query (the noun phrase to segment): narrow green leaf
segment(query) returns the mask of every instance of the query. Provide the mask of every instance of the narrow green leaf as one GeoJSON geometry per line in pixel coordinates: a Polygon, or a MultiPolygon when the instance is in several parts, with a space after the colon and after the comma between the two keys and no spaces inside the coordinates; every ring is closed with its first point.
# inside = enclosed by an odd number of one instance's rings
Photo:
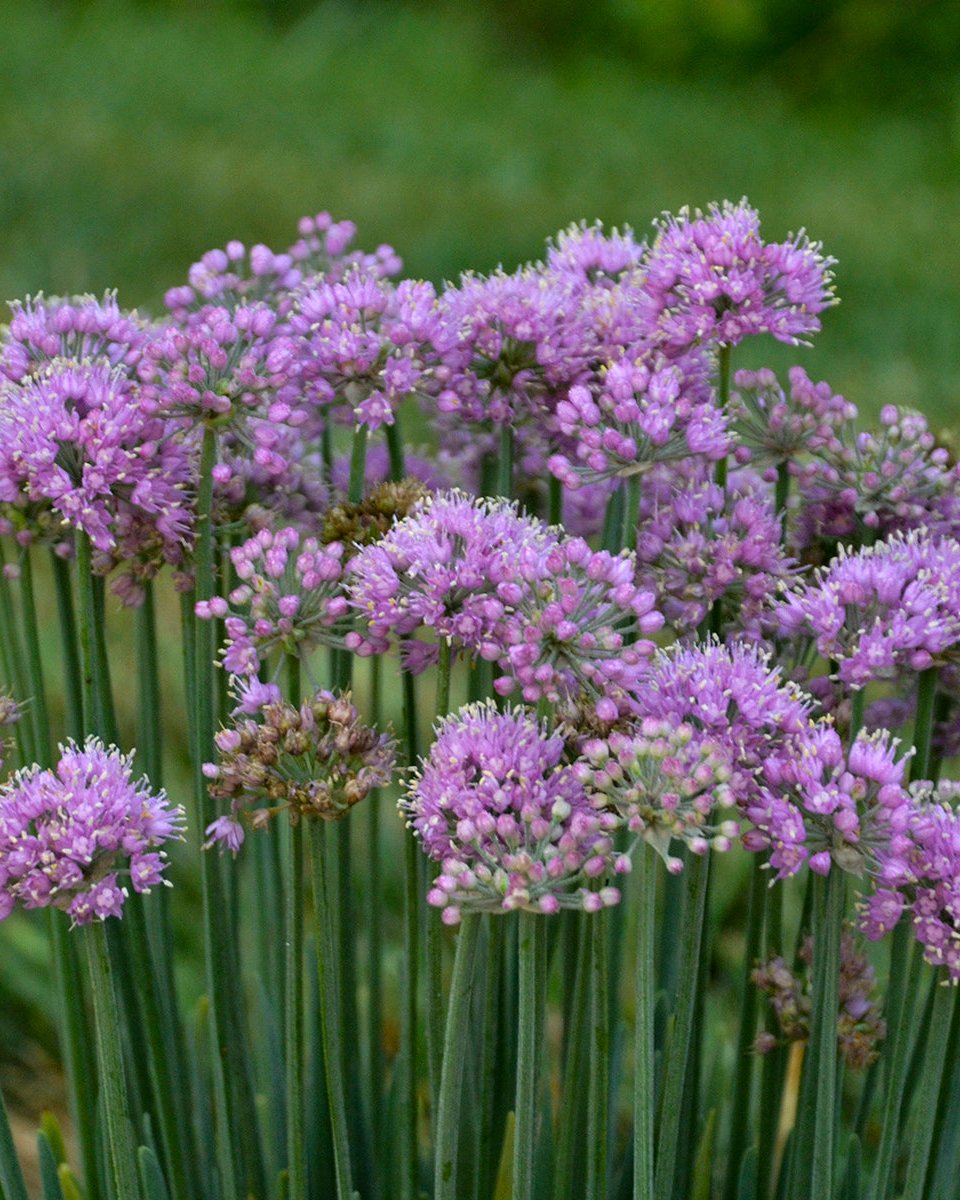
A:
{"type": "Polygon", "coordinates": [[[145,1200],[169,1200],[169,1195],[159,1161],[153,1150],[146,1146],[140,1146],[138,1152],[138,1165],[144,1192],[145,1200]]]}
{"type": "Polygon", "coordinates": [[[41,1180],[43,1200],[64,1200],[58,1177],[57,1162],[54,1152],[45,1133],[42,1129],[37,1135],[38,1162],[41,1180]]]}
{"type": "Polygon", "coordinates": [[[85,1200],[85,1194],[74,1174],[66,1163],[61,1163],[58,1169],[58,1177],[64,1200],[85,1200]]]}
{"type": "Polygon", "coordinates": [[[758,1151],[756,1145],[747,1148],[741,1160],[738,1177],[738,1189],[737,1194],[738,1200],[758,1200],[757,1186],[758,1172],[758,1151]]]}
{"type": "Polygon", "coordinates": [[[512,1183],[515,1131],[515,1119],[514,1114],[511,1110],[506,1116],[502,1153],[498,1170],[493,1200],[512,1200],[512,1183]]]}
{"type": "Polygon", "coordinates": [[[4,1101],[0,1094],[0,1184],[6,1200],[29,1200],[24,1179],[15,1148],[4,1101]]]}
{"type": "Polygon", "coordinates": [[[855,1134],[851,1134],[848,1140],[846,1161],[838,1200],[861,1200],[862,1185],[861,1176],[861,1146],[859,1137],[855,1134]]]}
{"type": "Polygon", "coordinates": [[[712,1171],[714,1152],[713,1146],[716,1120],[716,1109],[711,1109],[708,1114],[693,1168],[691,1200],[710,1200],[712,1171]]]}

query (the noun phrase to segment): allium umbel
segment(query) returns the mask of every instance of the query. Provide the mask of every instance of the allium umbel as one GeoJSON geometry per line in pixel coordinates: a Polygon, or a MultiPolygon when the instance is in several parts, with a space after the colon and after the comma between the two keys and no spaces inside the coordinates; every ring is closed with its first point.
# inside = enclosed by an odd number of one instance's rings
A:
{"type": "Polygon", "coordinates": [[[256,714],[220,731],[214,738],[221,760],[203,766],[212,798],[230,801],[230,811],[207,827],[208,847],[219,842],[236,853],[245,838],[240,818],[245,817],[253,828],[262,828],[280,812],[287,812],[292,823],[304,818],[331,821],[342,817],[373,790],[388,785],[396,764],[392,737],[362,724],[349,696],[320,691],[298,707],[280,700],[274,688],[266,687],[261,707],[241,703],[242,711],[256,714]]]}
{"type": "Polygon", "coordinates": [[[131,758],[91,737],[81,746],[67,744],[55,769],[27,768],[17,773],[0,791],[0,919],[9,916],[18,900],[24,908],[57,907],[69,913],[76,925],[121,914],[127,895],[125,879],[138,893],[164,882],[164,842],[183,837],[183,809],[170,804],[164,792],[153,793],[146,779],[132,781],[131,758]]]}
{"type": "Polygon", "coordinates": [[[436,740],[400,808],[428,856],[443,865],[426,899],[441,910],[445,923],[457,924],[463,911],[507,912],[518,909],[550,914],[564,907],[595,911],[619,902],[619,890],[602,882],[609,874],[629,871],[629,858],[616,852],[611,835],[619,823],[615,814],[593,807],[571,768],[563,764],[564,742],[520,709],[499,712],[490,703],[467,707],[439,724],[436,740]]]}

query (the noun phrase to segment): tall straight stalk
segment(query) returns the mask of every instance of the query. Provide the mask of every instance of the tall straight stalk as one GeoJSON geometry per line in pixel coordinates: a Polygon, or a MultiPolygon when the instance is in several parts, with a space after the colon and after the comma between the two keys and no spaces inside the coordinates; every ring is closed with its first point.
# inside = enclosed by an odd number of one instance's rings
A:
{"type": "MultiPolygon", "coordinates": [[[[718,357],[718,406],[725,413],[729,407],[731,374],[731,346],[723,344],[719,346],[718,357]]],[[[727,458],[723,457],[716,463],[715,481],[721,489],[725,489],[727,481],[728,467],[727,458]]]]}
{"type": "Polygon", "coordinates": [[[633,1200],[654,1200],[654,1105],[655,1099],[654,1024],[655,989],[654,978],[656,873],[653,849],[643,842],[636,859],[637,909],[635,978],[634,1082],[633,1103],[633,1200]]]}
{"type": "Polygon", "coordinates": [[[94,1005],[95,1037],[101,1093],[101,1111],[105,1124],[108,1162],[117,1200],[140,1200],[141,1192],[123,1065],[119,1010],[112,980],[105,930],[101,921],[93,921],[85,931],[89,975],[94,1005]]]}
{"type": "Polygon", "coordinates": [[[672,1200],[684,1087],[691,1048],[710,863],[709,854],[689,856],[686,867],[687,889],[685,916],[680,938],[679,977],[672,1032],[665,1057],[661,1116],[655,1176],[655,1200],[672,1200]]]}
{"type": "Polygon", "coordinates": [[[923,1200],[926,1195],[925,1185],[945,1063],[945,1051],[949,1041],[950,1029],[956,1007],[957,988],[941,981],[935,996],[918,1092],[919,1100],[918,1110],[912,1129],[907,1177],[902,1200],[923,1200]]]}
{"type": "Polygon", "coordinates": [[[590,1026],[587,1091],[587,1133],[586,1200],[606,1200],[608,1168],[609,1059],[610,1045],[608,948],[607,925],[602,911],[592,915],[589,925],[590,957],[590,1026]]]}
{"type": "Polygon", "coordinates": [[[839,1084],[837,1038],[837,1018],[839,1002],[840,946],[846,895],[846,880],[840,869],[833,865],[828,875],[814,879],[813,1006],[810,1045],[806,1066],[814,1071],[816,1080],[810,1191],[811,1196],[832,1197],[835,1180],[837,1088],[839,1084]]]}
{"type": "Polygon", "coordinates": [[[32,558],[29,548],[22,553],[20,560],[20,578],[24,640],[31,691],[30,716],[33,726],[35,748],[38,760],[44,767],[51,764],[52,744],[38,629],[33,581],[32,558]]]}
{"type": "MultiPolygon", "coordinates": [[[[443,1049],[441,1039],[443,1026],[442,955],[443,949],[442,928],[438,913],[429,908],[426,914],[427,996],[427,1040],[428,1066],[433,1112],[437,1111],[441,1082],[443,1049]]],[[[449,713],[452,661],[451,646],[445,639],[441,639],[439,649],[439,660],[437,673],[436,720],[440,720],[449,713]]]]}
{"type": "MultiPolygon", "coordinates": [[[[284,1024],[285,1056],[288,1200],[306,1200],[306,1169],[303,1078],[305,1055],[304,997],[303,830],[302,821],[286,823],[284,830],[286,854],[284,921],[285,1020],[284,1024]]],[[[286,661],[288,702],[298,708],[300,701],[300,662],[296,656],[288,655],[286,661]]]]}
{"type": "MultiPolygon", "coordinates": [[[[0,652],[8,685],[13,691],[15,700],[20,702],[29,697],[30,679],[21,641],[10,584],[5,571],[5,557],[3,540],[0,536],[0,627],[3,631],[3,636],[0,640],[0,652]]],[[[23,764],[34,763],[37,757],[34,719],[29,715],[27,720],[18,721],[14,728],[19,753],[23,764]]]]}
{"type": "Polygon", "coordinates": [[[495,486],[497,495],[508,499],[512,497],[514,457],[514,433],[511,425],[504,423],[500,429],[500,447],[495,486]]]}
{"type": "Polygon", "coordinates": [[[474,968],[481,918],[479,913],[468,913],[463,917],[458,934],[445,1028],[435,1142],[435,1200],[458,1200],[457,1173],[462,1087],[466,1055],[470,1044],[470,1008],[475,972],[474,968]]]}
{"type": "Polygon", "coordinates": [[[339,941],[338,921],[336,912],[337,890],[328,886],[327,856],[330,850],[331,830],[318,820],[310,822],[310,844],[315,912],[318,926],[316,945],[323,1052],[333,1147],[338,1200],[353,1200],[353,1192],[349,1129],[346,1108],[346,1083],[343,1070],[344,1050],[341,1039],[342,1025],[337,964],[339,941]]]}
{"type": "Polygon", "coordinates": [[[540,927],[542,918],[535,913],[520,911],[519,916],[518,963],[519,997],[514,1151],[512,1200],[533,1200],[535,1158],[540,1046],[536,1035],[539,1025],[537,975],[537,941],[542,935],[540,927]]]}
{"type": "MultiPolygon", "coordinates": [[[[382,1039],[383,1017],[382,944],[381,914],[383,910],[381,881],[382,873],[380,794],[376,791],[367,798],[365,839],[367,844],[366,926],[368,947],[367,1069],[367,1088],[370,1118],[371,1143],[375,1150],[373,1167],[374,1197],[380,1197],[385,1179],[389,1178],[389,1159],[382,1152],[385,1136],[385,1115],[383,1109],[383,1083],[385,1068],[382,1039]]],[[[382,659],[376,655],[371,661],[371,683],[370,706],[374,727],[380,727],[382,720],[382,659]]]]}

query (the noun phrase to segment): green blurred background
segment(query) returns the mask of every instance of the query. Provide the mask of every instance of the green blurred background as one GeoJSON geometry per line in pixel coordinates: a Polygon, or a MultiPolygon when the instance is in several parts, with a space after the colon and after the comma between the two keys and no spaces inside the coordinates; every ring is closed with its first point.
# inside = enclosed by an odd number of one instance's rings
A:
{"type": "Polygon", "coordinates": [[[121,302],[159,310],[162,294],[200,253],[233,237],[282,249],[293,240],[298,216],[323,209],[357,221],[362,246],[391,242],[405,258],[407,272],[440,281],[468,268],[510,267],[541,253],[545,237],[580,217],[633,226],[641,234],[660,211],[748,195],[775,240],[803,225],[836,259],[841,307],[829,314],[816,351],[761,352],[781,366],[800,354],[811,373],[828,378],[867,413],[892,400],[926,409],[937,426],[951,425],[960,387],[960,8],[955,0],[485,0],[475,3],[279,0],[46,3],[0,0],[0,297],[119,288],[121,302]]]}

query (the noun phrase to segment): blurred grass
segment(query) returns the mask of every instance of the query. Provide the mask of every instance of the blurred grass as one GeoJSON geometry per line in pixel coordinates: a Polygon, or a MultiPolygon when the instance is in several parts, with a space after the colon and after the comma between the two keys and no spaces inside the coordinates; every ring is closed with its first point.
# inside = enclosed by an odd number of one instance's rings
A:
{"type": "Polygon", "coordinates": [[[763,356],[782,366],[798,354],[816,377],[825,377],[868,412],[889,401],[922,406],[939,426],[952,423],[960,386],[960,239],[948,233],[960,202],[960,84],[949,102],[869,106],[870,78],[864,74],[858,103],[816,97],[787,77],[671,78],[642,71],[631,58],[548,54],[539,40],[495,23],[480,9],[368,2],[325,3],[283,30],[238,11],[187,12],[103,2],[82,6],[2,2],[5,71],[0,72],[0,297],[119,288],[121,302],[159,309],[162,294],[200,253],[233,237],[282,247],[292,241],[298,216],[324,208],[357,222],[364,247],[388,240],[403,254],[408,272],[437,280],[539,256],[545,237],[580,217],[633,226],[642,233],[660,210],[747,194],[775,239],[803,225],[838,259],[839,309],[829,313],[815,352],[763,348],[763,356]]]}

